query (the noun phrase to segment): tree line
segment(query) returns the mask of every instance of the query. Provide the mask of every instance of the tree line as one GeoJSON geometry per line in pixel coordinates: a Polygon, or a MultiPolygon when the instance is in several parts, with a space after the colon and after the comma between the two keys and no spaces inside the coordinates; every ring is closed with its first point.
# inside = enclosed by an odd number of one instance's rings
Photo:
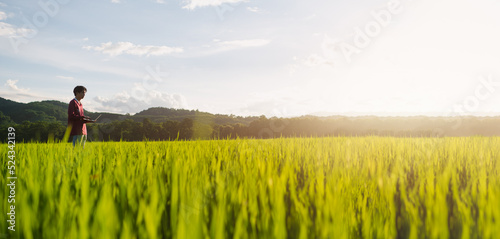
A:
{"type": "MultiPolygon", "coordinates": [[[[180,140],[188,140],[192,138],[193,121],[187,118],[181,121],[167,121],[160,123],[155,123],[146,118],[142,122],[138,122],[128,119],[121,121],[116,121],[105,123],[87,124],[87,133],[89,141],[133,141],[152,140],[157,141],[180,140]]],[[[25,121],[21,124],[17,124],[10,122],[7,123],[3,122],[0,123],[0,132],[7,132],[7,127],[14,127],[16,135],[16,142],[57,142],[63,139],[68,126],[56,121],[51,122],[43,121],[32,122],[25,121]]],[[[7,137],[1,139],[4,143],[7,137]]]]}
{"type": "Polygon", "coordinates": [[[317,137],[340,136],[380,136],[403,137],[450,137],[473,136],[479,135],[484,136],[500,136],[500,117],[429,117],[423,116],[401,117],[378,117],[374,116],[348,117],[341,116],[323,117],[308,116],[293,118],[267,118],[263,116],[253,121],[248,125],[238,124],[215,125],[213,128],[212,138],[265,138],[288,137],[317,137]]]}
{"type": "MultiPolygon", "coordinates": [[[[229,124],[206,124],[187,117],[179,121],[169,120],[161,122],[155,122],[146,117],[140,121],[129,119],[112,121],[103,123],[87,124],[88,137],[89,141],[140,141],[145,140],[158,141],[204,139],[264,138],[289,137],[316,137],[339,136],[366,136],[371,135],[401,137],[431,137],[454,136],[471,136],[475,135],[490,136],[500,136],[500,118],[496,117],[485,118],[467,117],[456,118],[436,117],[328,117],[269,118],[260,116],[248,124],[239,123],[229,124]]],[[[16,140],[27,142],[35,141],[40,142],[61,141],[66,131],[66,125],[58,121],[41,121],[33,122],[25,121],[20,124],[16,124],[7,118],[0,115],[0,132],[7,132],[7,128],[11,126],[16,128],[16,140]]],[[[5,141],[6,136],[0,140],[5,141]]]]}

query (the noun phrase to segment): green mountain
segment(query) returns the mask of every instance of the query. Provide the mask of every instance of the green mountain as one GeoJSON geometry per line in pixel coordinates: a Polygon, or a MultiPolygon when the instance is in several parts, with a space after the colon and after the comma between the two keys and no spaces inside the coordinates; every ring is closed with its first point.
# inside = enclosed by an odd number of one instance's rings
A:
{"type": "MultiPolygon", "coordinates": [[[[164,140],[175,139],[180,135],[182,139],[201,139],[246,137],[253,138],[331,136],[335,135],[354,136],[379,135],[377,136],[415,137],[472,136],[476,135],[489,136],[500,136],[500,116],[494,117],[475,117],[471,116],[453,117],[435,117],[421,116],[399,117],[362,116],[356,117],[332,116],[327,117],[305,116],[292,118],[240,117],[241,116],[213,114],[196,110],[175,109],[154,107],[142,111],[134,115],[127,115],[108,113],[88,112],[84,113],[94,119],[102,113],[97,124],[89,124],[89,130],[96,140],[141,140],[145,138],[153,140],[164,140]]],[[[26,103],[20,103],[0,98],[0,129],[15,125],[19,128],[19,139],[25,140],[48,141],[51,135],[61,138],[64,133],[67,119],[67,103],[55,101],[46,101],[26,103]]]]}
{"type": "Polygon", "coordinates": [[[173,121],[181,121],[186,118],[192,119],[193,121],[198,122],[205,124],[212,125],[235,124],[239,123],[247,125],[260,117],[245,117],[230,115],[213,114],[205,112],[201,112],[197,110],[193,110],[177,109],[157,107],[153,107],[135,114],[132,118],[137,121],[141,121],[145,118],[149,118],[154,122],[163,122],[168,120],[173,121]]]}
{"type": "MultiPolygon", "coordinates": [[[[67,119],[67,110],[68,104],[58,101],[51,100],[49,101],[32,102],[28,103],[21,103],[2,98],[0,96],[0,111],[4,116],[4,118],[7,117],[11,120],[16,123],[21,123],[25,121],[34,122],[42,121],[47,122],[60,122],[66,125],[67,119]]],[[[103,113],[101,117],[105,117],[112,120],[117,120],[123,115],[117,114],[107,113],[103,113]]],[[[85,114],[91,117],[95,117],[101,113],[90,112],[86,111],[85,114]]],[[[2,122],[6,120],[7,119],[3,119],[2,122]]]]}
{"type": "MultiPolygon", "coordinates": [[[[105,123],[115,121],[122,121],[127,119],[131,119],[138,122],[142,122],[146,117],[156,123],[168,121],[181,121],[186,118],[191,119],[202,124],[210,125],[231,124],[242,124],[247,125],[259,117],[240,117],[240,116],[213,114],[196,110],[175,109],[158,107],[154,107],[140,112],[132,116],[127,115],[103,112],[95,112],[85,111],[85,115],[95,118],[101,114],[98,122],[105,123]]],[[[32,122],[44,121],[45,122],[60,122],[66,125],[67,119],[67,110],[68,104],[58,101],[45,101],[25,103],[21,103],[2,98],[0,96],[0,124],[8,124],[13,122],[19,124],[25,121],[32,122]]]]}
{"type": "Polygon", "coordinates": [[[2,98],[0,98],[0,110],[4,115],[9,117],[13,121],[17,123],[24,121],[61,121],[66,118],[63,103],[57,101],[53,101],[33,102],[27,104],[23,103],[16,102],[2,98]]]}

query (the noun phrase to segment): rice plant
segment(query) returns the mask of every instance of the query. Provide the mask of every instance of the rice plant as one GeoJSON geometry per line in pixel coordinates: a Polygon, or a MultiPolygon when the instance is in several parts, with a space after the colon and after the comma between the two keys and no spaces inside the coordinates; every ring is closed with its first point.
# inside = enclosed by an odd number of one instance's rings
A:
{"type": "MultiPolygon", "coordinates": [[[[8,230],[7,220],[0,220],[1,233],[9,238],[494,238],[500,235],[500,137],[428,138],[354,137],[332,137],[328,138],[285,138],[265,140],[244,139],[228,140],[163,142],[90,142],[82,149],[63,143],[28,143],[16,145],[16,232],[8,230]]],[[[7,180],[5,176],[1,178],[2,217],[7,218],[7,180]]],[[[7,175],[7,161],[4,156],[2,175],[7,175]]],[[[3,144],[0,148],[1,155],[7,155],[7,145],[3,144]]]]}

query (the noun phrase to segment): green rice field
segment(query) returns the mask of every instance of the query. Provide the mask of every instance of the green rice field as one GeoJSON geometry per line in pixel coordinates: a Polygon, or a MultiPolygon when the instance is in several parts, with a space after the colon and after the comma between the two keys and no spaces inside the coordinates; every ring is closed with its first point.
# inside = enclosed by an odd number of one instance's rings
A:
{"type": "Polygon", "coordinates": [[[15,198],[16,224],[15,231],[8,230],[7,216],[9,204],[7,144],[0,145],[0,152],[3,158],[2,175],[0,237],[9,238],[309,238],[499,238],[500,231],[500,137],[416,138],[373,137],[289,138],[262,140],[252,139],[158,142],[88,142],[84,149],[72,147],[71,143],[16,143],[16,191],[15,198]]]}

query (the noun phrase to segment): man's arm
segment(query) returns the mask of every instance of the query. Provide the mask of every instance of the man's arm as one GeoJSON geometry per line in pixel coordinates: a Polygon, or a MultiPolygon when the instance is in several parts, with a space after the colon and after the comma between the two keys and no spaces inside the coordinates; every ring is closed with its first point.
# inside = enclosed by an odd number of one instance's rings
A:
{"type": "Polygon", "coordinates": [[[95,121],[96,120],[92,120],[90,117],[86,116],[85,117],[84,115],[82,120],[85,122],[83,123],[94,123],[95,121]]]}

